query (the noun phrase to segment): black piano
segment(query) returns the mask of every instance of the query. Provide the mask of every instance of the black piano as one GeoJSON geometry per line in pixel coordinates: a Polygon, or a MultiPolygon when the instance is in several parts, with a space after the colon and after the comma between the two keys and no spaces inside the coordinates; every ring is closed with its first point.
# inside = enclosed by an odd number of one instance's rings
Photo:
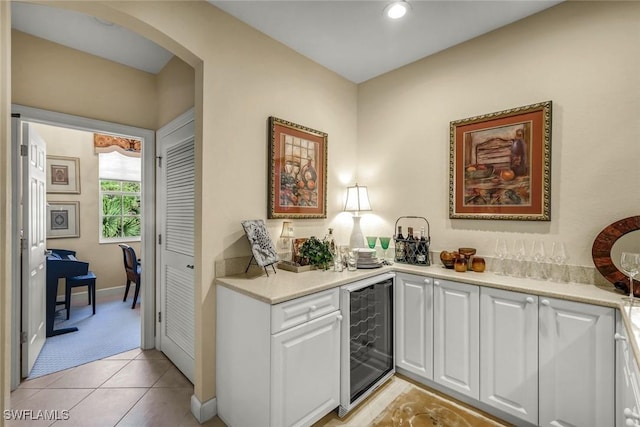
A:
{"type": "Polygon", "coordinates": [[[46,337],[54,336],[77,331],[76,327],[69,328],[53,329],[56,311],[58,286],[58,279],[88,274],[89,263],[80,261],[75,258],[76,251],[57,249],[52,249],[47,256],[46,283],[46,337]]]}

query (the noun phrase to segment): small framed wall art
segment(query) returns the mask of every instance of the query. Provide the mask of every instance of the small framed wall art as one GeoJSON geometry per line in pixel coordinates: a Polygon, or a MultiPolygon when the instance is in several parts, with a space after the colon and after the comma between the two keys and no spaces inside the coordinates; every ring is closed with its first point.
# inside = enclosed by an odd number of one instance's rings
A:
{"type": "Polygon", "coordinates": [[[315,130],[273,117],[269,117],[269,195],[268,218],[326,218],[327,149],[328,135],[323,132],[315,130]]]}
{"type": "Polygon", "coordinates": [[[551,106],[551,101],[539,103],[451,122],[450,129],[449,217],[453,219],[482,219],[550,221],[551,106]]]}
{"type": "Polygon", "coordinates": [[[74,201],[70,202],[49,202],[47,208],[47,230],[46,239],[59,238],[75,238],[80,237],[80,226],[79,221],[80,217],[79,210],[79,202],[74,201]]]}
{"type": "Polygon", "coordinates": [[[47,193],[80,194],[80,179],[79,158],[72,157],[54,156],[47,156],[46,166],[47,170],[47,193]]]}

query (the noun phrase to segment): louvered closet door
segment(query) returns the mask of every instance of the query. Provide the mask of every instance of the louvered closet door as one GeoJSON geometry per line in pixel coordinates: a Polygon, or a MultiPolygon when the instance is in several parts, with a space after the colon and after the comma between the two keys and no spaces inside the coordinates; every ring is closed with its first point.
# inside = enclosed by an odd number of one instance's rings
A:
{"type": "Polygon", "coordinates": [[[158,315],[159,347],[176,366],[193,382],[195,353],[194,340],[195,308],[194,283],[194,143],[194,130],[193,115],[192,111],[180,117],[159,131],[157,152],[160,156],[158,163],[158,227],[159,231],[158,246],[160,256],[159,269],[161,289],[160,306],[158,315]]]}

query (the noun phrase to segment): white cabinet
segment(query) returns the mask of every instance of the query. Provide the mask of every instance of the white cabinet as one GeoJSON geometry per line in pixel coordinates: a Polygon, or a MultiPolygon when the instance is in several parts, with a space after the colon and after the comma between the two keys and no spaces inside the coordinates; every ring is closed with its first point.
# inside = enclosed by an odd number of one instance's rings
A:
{"type": "Polygon", "coordinates": [[[332,289],[271,306],[263,302],[221,286],[217,286],[217,305],[216,346],[217,359],[216,374],[218,414],[228,427],[281,426],[310,426],[339,405],[340,369],[340,333],[339,288],[332,289]]]}
{"type": "Polygon", "coordinates": [[[609,308],[543,297],[539,297],[539,425],[565,426],[598,427],[614,424],[614,319],[614,310],[609,308]]]}
{"type": "Polygon", "coordinates": [[[434,279],[433,283],[434,289],[434,381],[453,390],[475,399],[479,399],[479,287],[472,285],[444,280],[434,279]]]}
{"type": "Polygon", "coordinates": [[[340,331],[338,319],[339,313],[335,312],[272,336],[272,370],[271,393],[272,403],[271,426],[309,425],[334,409],[339,403],[339,366],[340,331]]]}
{"type": "Polygon", "coordinates": [[[538,297],[526,294],[490,288],[482,288],[480,299],[480,401],[536,425],[538,421],[538,297]]]}
{"type": "Polygon", "coordinates": [[[616,427],[636,426],[640,424],[640,395],[639,380],[637,364],[632,351],[625,328],[622,322],[621,316],[618,311],[616,315],[616,331],[615,335],[616,357],[615,370],[616,368],[616,416],[616,427]]]}
{"type": "Polygon", "coordinates": [[[395,292],[396,313],[395,317],[396,349],[396,365],[425,379],[433,380],[433,279],[426,277],[402,273],[398,273],[396,277],[395,292]]]}

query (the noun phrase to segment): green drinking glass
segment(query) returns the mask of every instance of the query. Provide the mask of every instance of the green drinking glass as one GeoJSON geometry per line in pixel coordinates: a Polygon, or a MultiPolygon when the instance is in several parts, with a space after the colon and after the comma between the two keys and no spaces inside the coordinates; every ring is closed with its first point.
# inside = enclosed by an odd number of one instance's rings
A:
{"type": "Polygon", "coordinates": [[[387,256],[387,250],[388,250],[391,238],[389,237],[379,237],[380,241],[381,247],[383,250],[383,256],[385,260],[387,256]]]}
{"type": "Polygon", "coordinates": [[[366,238],[368,245],[370,249],[374,249],[376,245],[377,239],[377,237],[375,236],[367,236],[366,238]]]}

